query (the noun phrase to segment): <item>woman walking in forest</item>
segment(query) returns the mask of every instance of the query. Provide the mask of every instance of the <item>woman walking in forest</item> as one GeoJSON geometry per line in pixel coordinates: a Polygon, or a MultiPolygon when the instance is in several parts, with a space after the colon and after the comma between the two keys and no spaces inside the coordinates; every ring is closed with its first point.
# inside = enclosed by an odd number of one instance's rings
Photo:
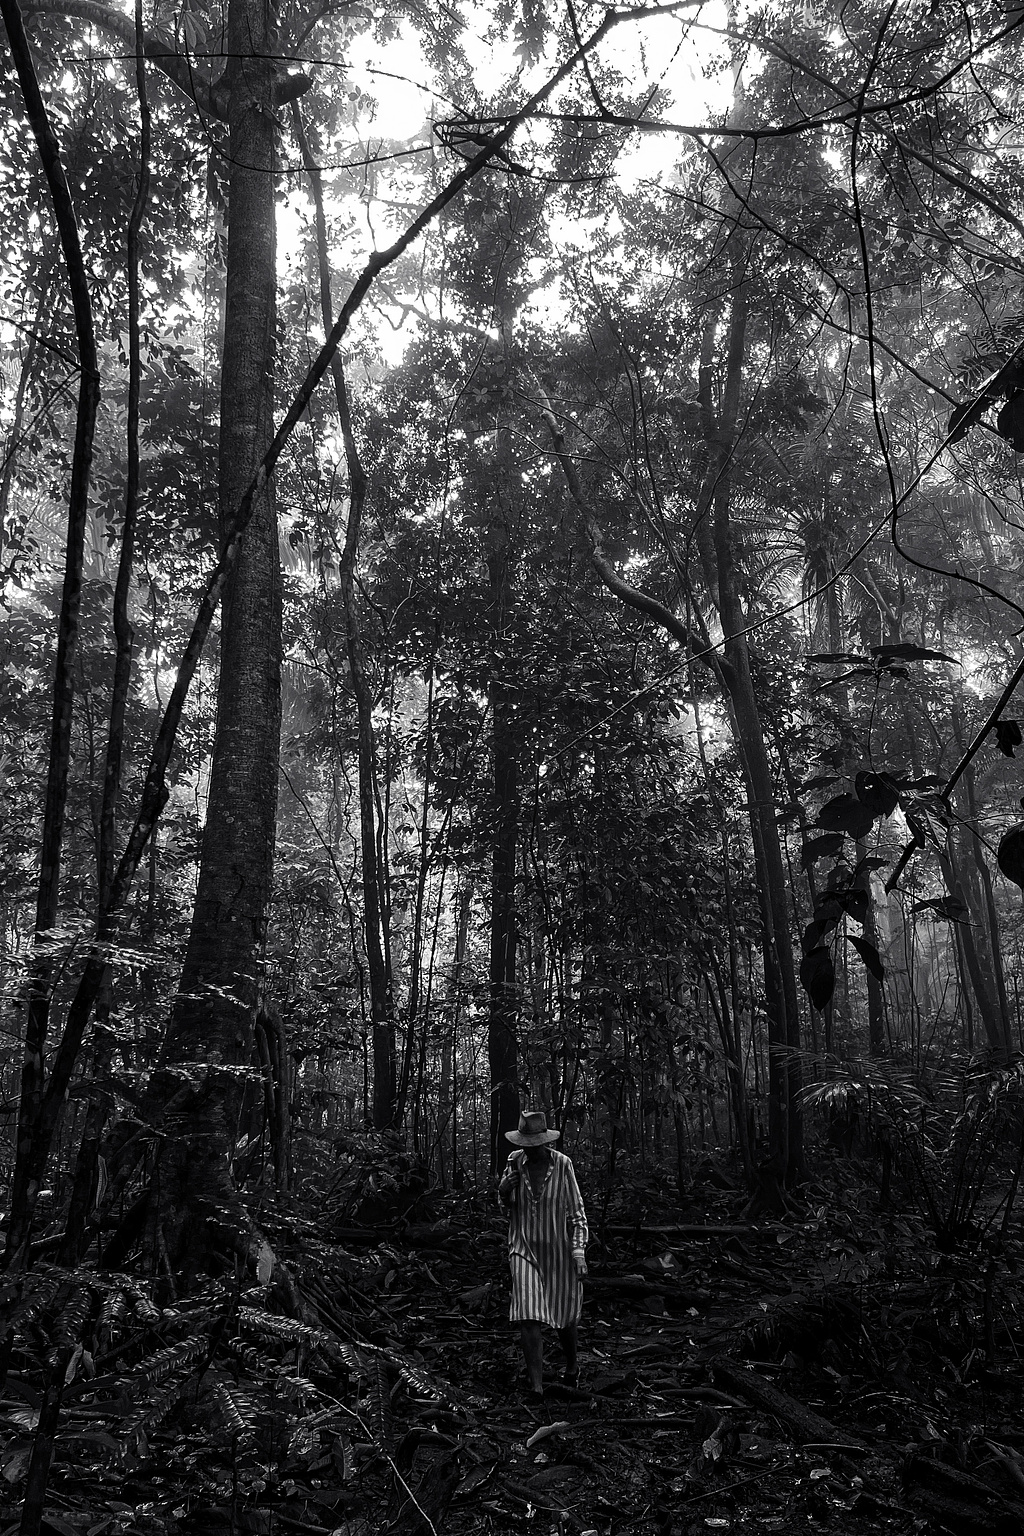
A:
{"type": "Polygon", "coordinates": [[[511,1153],[498,1186],[499,1201],[509,1215],[509,1257],[512,1285],[510,1321],[518,1322],[526,1372],[528,1401],[543,1400],[543,1324],[555,1328],[565,1356],[564,1382],[573,1387],[578,1383],[578,1322],[582,1299],[582,1280],[586,1273],[585,1250],[588,1234],[586,1215],[571,1160],[551,1146],[561,1133],[549,1129],[542,1111],[523,1111],[518,1130],[505,1133],[517,1150],[511,1153]]]}

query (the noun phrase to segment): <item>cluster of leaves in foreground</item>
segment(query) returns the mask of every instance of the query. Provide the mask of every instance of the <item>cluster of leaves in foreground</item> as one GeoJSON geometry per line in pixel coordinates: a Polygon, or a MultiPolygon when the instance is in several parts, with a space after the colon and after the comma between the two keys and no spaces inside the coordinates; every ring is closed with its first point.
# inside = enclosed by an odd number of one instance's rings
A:
{"type": "Polygon", "coordinates": [[[450,1497],[459,1473],[454,1441],[432,1426],[436,1417],[458,1427],[449,1392],[413,1362],[368,1340],[343,1337],[300,1299],[303,1320],[273,1308],[284,1299],[262,1288],[247,1291],[223,1279],[168,1307],[155,1304],[153,1285],[127,1275],[41,1265],[6,1284],[8,1371],[0,1397],[2,1519],[16,1516],[22,1504],[46,1391],[57,1367],[66,1376],[42,1527],[63,1536],[158,1536],[171,1531],[269,1530],[284,1509],[304,1530],[341,1529],[354,1536],[369,1529],[363,1512],[387,1502],[393,1518],[419,1522],[411,1456],[425,1437],[435,1442],[434,1476],[424,1495],[433,1506],[450,1497]],[[395,1429],[401,1413],[418,1420],[413,1445],[395,1429]]]}

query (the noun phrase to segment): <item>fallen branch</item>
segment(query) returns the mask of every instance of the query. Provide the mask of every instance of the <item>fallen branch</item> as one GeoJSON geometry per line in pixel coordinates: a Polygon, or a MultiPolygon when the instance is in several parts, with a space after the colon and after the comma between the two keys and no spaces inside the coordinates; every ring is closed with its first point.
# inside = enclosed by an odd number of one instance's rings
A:
{"type": "Polygon", "coordinates": [[[955,1514],[958,1529],[1019,1532],[1024,1530],[1024,1504],[1011,1499],[978,1477],[920,1452],[914,1452],[908,1458],[904,1467],[904,1481],[913,1497],[921,1499],[940,1518],[945,1520],[955,1514]]]}
{"type": "Polygon", "coordinates": [[[756,1372],[720,1357],[713,1364],[714,1376],[746,1401],[770,1413],[788,1427],[800,1442],[828,1443],[837,1447],[863,1451],[867,1448],[857,1437],[848,1435],[834,1424],[789,1395],[777,1389],[756,1372]]]}

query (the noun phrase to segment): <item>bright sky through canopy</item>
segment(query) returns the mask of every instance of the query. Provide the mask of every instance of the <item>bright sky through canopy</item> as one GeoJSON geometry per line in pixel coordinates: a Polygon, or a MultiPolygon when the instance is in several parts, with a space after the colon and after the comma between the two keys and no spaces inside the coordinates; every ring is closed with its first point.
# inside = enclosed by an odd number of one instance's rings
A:
{"type": "MultiPolygon", "coordinates": [[[[707,68],[719,46],[719,39],[693,24],[695,13],[711,26],[725,22],[724,12],[718,4],[628,22],[613,29],[594,58],[619,73],[622,92],[642,104],[658,93],[650,113],[699,125],[711,122],[724,105],[722,75],[707,68]]],[[[414,150],[414,160],[395,163],[398,175],[432,144],[431,122],[456,115],[450,88],[437,77],[418,37],[409,29],[382,44],[369,29],[353,38],[344,51],[348,67],[338,84],[359,89],[373,104],[355,123],[366,157],[403,146],[414,150]]],[[[485,37],[486,14],[469,7],[467,28],[460,41],[471,68],[474,88],[484,102],[512,80],[510,99],[523,99],[547,80],[557,64],[548,56],[525,67],[517,54],[517,39],[511,32],[500,46],[485,37]]],[[[404,221],[391,175],[383,171],[378,179],[369,178],[360,195],[355,229],[334,257],[340,269],[394,236],[404,221]]],[[[618,158],[615,176],[625,190],[669,172],[681,147],[677,134],[639,131],[626,138],[618,158]]],[[[525,164],[541,163],[550,128],[542,121],[524,129],[515,142],[525,164]]],[[[283,209],[281,255],[284,261],[297,256],[303,194],[298,205],[283,209]]],[[[388,361],[397,362],[407,342],[408,327],[379,338],[388,361]]],[[[578,67],[570,84],[574,92],[585,86],[585,73],[578,67]]],[[[575,230],[576,242],[587,235],[582,227],[575,230]]],[[[358,149],[348,159],[358,161],[358,149]]]]}

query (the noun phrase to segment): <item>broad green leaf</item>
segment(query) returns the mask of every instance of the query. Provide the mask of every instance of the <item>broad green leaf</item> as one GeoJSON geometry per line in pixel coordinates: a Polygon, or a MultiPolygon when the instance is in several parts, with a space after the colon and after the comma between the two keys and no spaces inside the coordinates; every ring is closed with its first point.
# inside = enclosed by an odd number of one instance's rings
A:
{"type": "Polygon", "coordinates": [[[800,979],[814,1007],[820,1010],[827,1005],[833,994],[835,982],[834,966],[830,949],[823,947],[817,947],[805,955],[800,967],[800,979]]]}
{"type": "Polygon", "coordinates": [[[868,971],[881,981],[884,977],[884,968],[876,947],[868,941],[855,935],[849,935],[849,942],[861,957],[868,971]]]}
{"type": "Polygon", "coordinates": [[[863,923],[867,916],[868,906],[868,897],[864,890],[853,888],[835,892],[835,898],[846,912],[857,921],[863,923]]]}
{"type": "Polygon", "coordinates": [[[869,647],[872,655],[882,666],[892,660],[910,661],[919,660],[941,660],[955,663],[955,658],[945,653],[910,643],[903,642],[869,647]]]}
{"type": "Polygon", "coordinates": [[[1014,747],[1021,745],[1024,740],[1019,722],[1015,720],[1008,720],[1000,719],[995,723],[996,743],[1001,753],[1009,757],[1014,757],[1014,747]]]}
{"type": "Polygon", "coordinates": [[[804,843],[801,853],[801,867],[806,868],[820,858],[834,856],[841,851],[843,844],[843,834],[839,832],[833,832],[814,838],[810,839],[804,843]]]}
{"type": "Polygon", "coordinates": [[[855,784],[855,791],[858,798],[873,814],[887,816],[895,810],[899,802],[899,795],[895,782],[888,773],[861,772],[856,775],[855,784]]]}
{"type": "Polygon", "coordinates": [[[847,792],[828,800],[818,813],[817,825],[829,830],[845,832],[857,841],[871,831],[875,816],[855,795],[847,792]]]}

